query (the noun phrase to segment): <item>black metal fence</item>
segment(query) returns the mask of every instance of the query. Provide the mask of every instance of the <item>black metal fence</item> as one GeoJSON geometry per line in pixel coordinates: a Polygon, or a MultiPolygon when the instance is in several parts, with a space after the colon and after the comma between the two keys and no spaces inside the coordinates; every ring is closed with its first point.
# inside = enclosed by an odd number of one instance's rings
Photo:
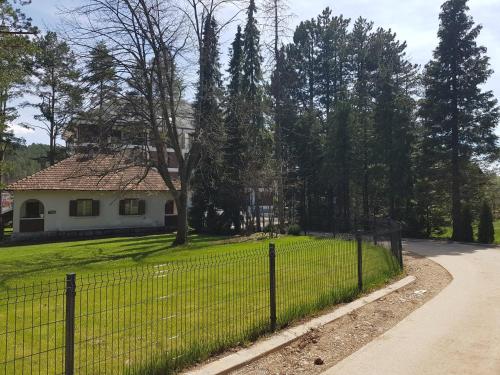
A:
{"type": "Polygon", "coordinates": [[[297,318],[340,301],[351,299],[361,291],[383,282],[400,271],[402,262],[399,230],[309,239],[275,246],[271,244],[249,251],[241,251],[148,267],[83,276],[70,274],[64,279],[12,288],[0,296],[0,374],[165,374],[227,348],[256,338],[263,333],[274,330],[297,318]]]}

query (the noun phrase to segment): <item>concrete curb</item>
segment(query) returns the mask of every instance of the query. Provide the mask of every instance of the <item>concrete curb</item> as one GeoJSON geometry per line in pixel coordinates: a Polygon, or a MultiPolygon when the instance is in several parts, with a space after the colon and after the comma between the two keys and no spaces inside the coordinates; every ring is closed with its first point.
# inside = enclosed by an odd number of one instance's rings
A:
{"type": "Polygon", "coordinates": [[[244,366],[289,344],[303,336],[313,329],[316,329],[332,322],[358,309],[383,297],[414,282],[417,279],[413,276],[409,276],[401,280],[341,307],[330,313],[319,317],[301,325],[280,332],[267,339],[248,348],[227,356],[201,367],[201,368],[185,372],[184,375],[219,375],[228,373],[244,366]]]}

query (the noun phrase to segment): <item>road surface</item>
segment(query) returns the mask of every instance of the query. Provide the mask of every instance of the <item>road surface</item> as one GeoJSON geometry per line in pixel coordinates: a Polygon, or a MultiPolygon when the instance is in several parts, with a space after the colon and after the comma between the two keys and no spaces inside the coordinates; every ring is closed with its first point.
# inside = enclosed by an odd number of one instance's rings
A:
{"type": "Polygon", "coordinates": [[[322,374],[327,375],[464,375],[500,375],[500,248],[488,248],[480,246],[428,241],[407,241],[406,249],[428,257],[441,265],[449,271],[454,279],[440,294],[410,315],[393,328],[322,374]]]}

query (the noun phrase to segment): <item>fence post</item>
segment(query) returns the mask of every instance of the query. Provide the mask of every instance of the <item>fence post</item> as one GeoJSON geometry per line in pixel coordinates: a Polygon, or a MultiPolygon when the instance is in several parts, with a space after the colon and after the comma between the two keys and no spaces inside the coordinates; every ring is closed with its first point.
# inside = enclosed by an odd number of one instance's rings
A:
{"type": "Polygon", "coordinates": [[[402,233],[401,224],[398,231],[398,247],[399,263],[402,270],[403,268],[403,259],[402,248],[403,250],[402,241],[402,233]]]}
{"type": "Polygon", "coordinates": [[[66,306],[65,329],[65,375],[74,375],[74,347],[75,325],[75,308],[76,286],[76,273],[66,274],[66,306]]]}
{"type": "Polygon", "coordinates": [[[275,244],[270,243],[269,246],[269,259],[270,291],[270,321],[271,331],[275,331],[277,322],[276,311],[276,280],[275,259],[276,255],[275,248],[275,244]]]}
{"type": "Polygon", "coordinates": [[[357,255],[358,275],[358,290],[361,291],[363,290],[363,278],[362,271],[363,273],[362,264],[362,236],[360,231],[356,232],[357,251],[357,255]]]}

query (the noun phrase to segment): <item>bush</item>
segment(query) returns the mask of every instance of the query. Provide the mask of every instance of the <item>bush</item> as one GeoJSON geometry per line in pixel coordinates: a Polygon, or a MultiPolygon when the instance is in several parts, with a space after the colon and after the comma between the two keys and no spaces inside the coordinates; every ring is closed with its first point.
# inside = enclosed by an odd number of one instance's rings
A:
{"type": "Polygon", "coordinates": [[[478,242],[486,244],[493,244],[495,236],[493,222],[493,217],[491,209],[489,205],[485,202],[484,202],[481,209],[480,216],[478,231],[478,242]]]}
{"type": "Polygon", "coordinates": [[[265,226],[263,230],[264,233],[273,233],[277,232],[278,227],[272,224],[269,224],[265,226]]]}
{"type": "Polygon", "coordinates": [[[461,221],[462,219],[461,228],[462,226],[461,240],[465,242],[474,242],[474,237],[472,225],[473,220],[472,213],[469,206],[465,205],[462,212],[462,216],[461,221]]]}
{"type": "Polygon", "coordinates": [[[301,233],[301,227],[297,224],[293,224],[288,227],[288,234],[290,235],[299,236],[301,233]]]}

